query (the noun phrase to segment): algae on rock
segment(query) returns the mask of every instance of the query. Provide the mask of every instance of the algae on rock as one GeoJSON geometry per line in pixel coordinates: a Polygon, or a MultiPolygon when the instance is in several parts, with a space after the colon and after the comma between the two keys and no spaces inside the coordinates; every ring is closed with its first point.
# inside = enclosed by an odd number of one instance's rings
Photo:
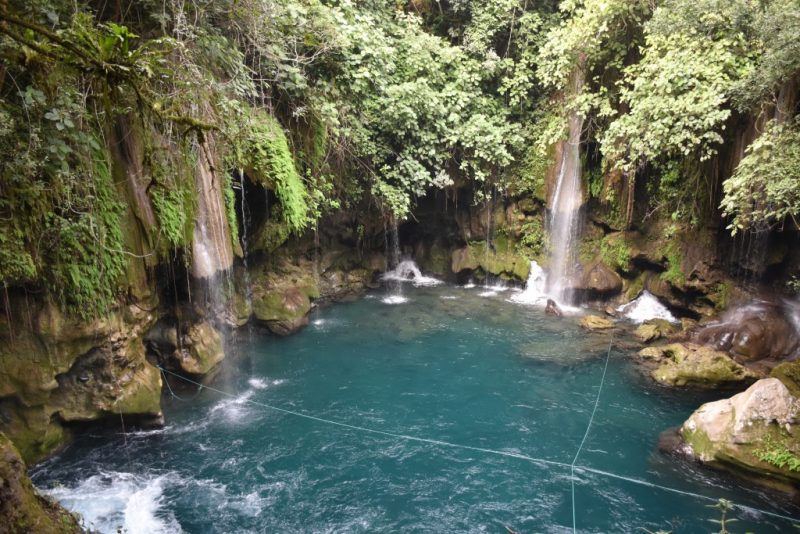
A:
{"type": "Polygon", "coordinates": [[[675,343],[667,345],[645,348],[638,353],[639,357],[655,368],[650,373],[653,379],[665,385],[677,386],[717,387],[721,385],[758,379],[758,375],[753,371],[736,362],[726,354],[707,347],[690,344],[675,343]]]}

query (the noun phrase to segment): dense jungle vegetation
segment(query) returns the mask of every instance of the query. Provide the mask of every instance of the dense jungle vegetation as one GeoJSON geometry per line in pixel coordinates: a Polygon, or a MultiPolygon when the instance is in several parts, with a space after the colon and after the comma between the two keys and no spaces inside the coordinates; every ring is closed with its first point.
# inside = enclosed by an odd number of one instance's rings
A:
{"type": "MultiPolygon", "coordinates": [[[[648,211],[667,218],[697,221],[708,209],[708,166],[736,126],[751,117],[757,134],[725,185],[720,209],[731,232],[796,224],[800,208],[800,122],[795,109],[782,108],[781,92],[796,83],[800,67],[800,4],[795,0],[413,0],[407,2],[370,0],[109,0],[85,1],[1,0],[0,13],[0,275],[4,285],[49,294],[74,310],[103,309],[118,298],[127,254],[121,217],[127,203],[112,169],[110,151],[121,120],[148,140],[142,148],[147,190],[156,218],[147,238],[161,257],[190,251],[195,198],[191,170],[203,144],[213,143],[228,174],[229,217],[234,220],[233,194],[241,170],[276,193],[286,233],[304,231],[328,211],[371,205],[400,219],[410,215],[416,200],[432,189],[473,181],[476,191],[538,195],[557,140],[565,138],[569,115],[576,112],[585,118],[582,137],[599,173],[617,172],[653,190],[648,211]]],[[[589,184],[593,196],[613,194],[589,184]]],[[[626,224],[634,224],[631,211],[622,209],[626,224]]]]}

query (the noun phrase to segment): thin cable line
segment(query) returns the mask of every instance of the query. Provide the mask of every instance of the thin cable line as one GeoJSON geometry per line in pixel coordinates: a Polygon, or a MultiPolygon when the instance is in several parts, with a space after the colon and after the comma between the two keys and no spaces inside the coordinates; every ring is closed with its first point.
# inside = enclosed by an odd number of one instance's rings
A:
{"type": "MultiPolygon", "coordinates": [[[[344,423],[278,407],[250,399],[243,399],[244,402],[263,407],[278,412],[314,421],[358,431],[405,440],[467,450],[528,461],[538,466],[551,466],[591,473],[648,487],[661,489],[670,492],[716,502],[714,498],[653,483],[640,479],[620,475],[594,468],[528,456],[520,453],[469,446],[449,442],[390,432],[344,423]]],[[[209,390],[227,397],[236,399],[240,396],[198,382],[164,368],[157,366],[164,373],[169,374],[196,386],[209,390]]],[[[732,503],[732,505],[740,509],[796,523],[798,519],[782,514],[740,504],[732,503]]]]}
{"type": "Polygon", "coordinates": [[[570,466],[571,499],[572,509],[573,533],[577,533],[576,522],[575,482],[575,477],[574,472],[576,463],[589,434],[599,403],[600,398],[604,384],[613,343],[614,336],[612,331],[603,371],[597,393],[593,409],[582,440],[570,466]]]}

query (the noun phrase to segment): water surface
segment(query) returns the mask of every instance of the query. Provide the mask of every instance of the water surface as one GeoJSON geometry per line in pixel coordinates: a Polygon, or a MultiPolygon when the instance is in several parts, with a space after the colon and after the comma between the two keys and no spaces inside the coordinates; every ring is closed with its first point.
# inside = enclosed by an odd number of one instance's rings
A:
{"type": "MultiPolygon", "coordinates": [[[[165,397],[166,429],[147,432],[96,431],[82,436],[64,452],[33,470],[34,482],[83,515],[90,527],[103,531],[221,533],[278,532],[506,532],[506,525],[521,533],[572,531],[572,505],[569,469],[498,455],[365,432],[269,410],[266,404],[356,426],[473,447],[509,452],[570,464],[586,431],[603,371],[609,338],[580,331],[575,318],[551,318],[537,307],[509,302],[510,292],[445,287],[403,288],[403,299],[386,299],[380,291],[354,302],[338,304],[312,313],[310,326],[288,339],[255,335],[239,342],[212,386],[233,396],[209,390],[175,389],[181,399],[165,397]]],[[[755,507],[800,517],[789,503],[726,477],[655,452],[660,432],[681,423],[710,394],[660,389],[641,376],[623,349],[612,352],[597,412],[577,464],[716,498],[723,497],[755,507]]],[[[576,524],[580,532],[642,532],[642,528],[690,533],[711,531],[714,514],[702,500],[591,473],[577,471],[575,489],[576,524]]],[[[790,523],[738,509],[735,531],[791,532],[790,523]]]]}

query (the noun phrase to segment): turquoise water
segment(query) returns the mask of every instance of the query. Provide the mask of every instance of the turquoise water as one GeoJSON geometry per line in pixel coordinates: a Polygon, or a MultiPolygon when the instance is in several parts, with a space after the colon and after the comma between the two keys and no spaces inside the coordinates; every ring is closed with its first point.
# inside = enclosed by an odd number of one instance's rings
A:
{"type": "MultiPolygon", "coordinates": [[[[252,402],[264,403],[344,423],[467,446],[510,452],[570,464],[583,437],[600,384],[609,338],[582,333],[575,318],[549,318],[538,308],[508,302],[509,293],[453,287],[403,288],[404,303],[386,304],[382,292],[314,312],[309,327],[285,339],[255,335],[240,341],[211,385],[234,396],[173,385],[182,400],[165,397],[166,429],[146,432],[93,431],[32,472],[36,484],[84,515],[92,527],[110,533],[120,527],[130,532],[506,532],[506,525],[521,533],[573,531],[569,469],[471,450],[372,434],[269,410],[252,402]]],[[[605,383],[592,427],[577,464],[799,517],[798,509],[776,496],[655,451],[661,431],[679,424],[700,404],[713,396],[658,388],[642,377],[622,348],[612,350],[605,383]]],[[[709,502],[579,470],[575,487],[576,521],[579,532],[642,532],[641,528],[691,532],[712,532],[709,502]]],[[[793,530],[790,523],[737,509],[735,531],[784,532],[793,530]]]]}

